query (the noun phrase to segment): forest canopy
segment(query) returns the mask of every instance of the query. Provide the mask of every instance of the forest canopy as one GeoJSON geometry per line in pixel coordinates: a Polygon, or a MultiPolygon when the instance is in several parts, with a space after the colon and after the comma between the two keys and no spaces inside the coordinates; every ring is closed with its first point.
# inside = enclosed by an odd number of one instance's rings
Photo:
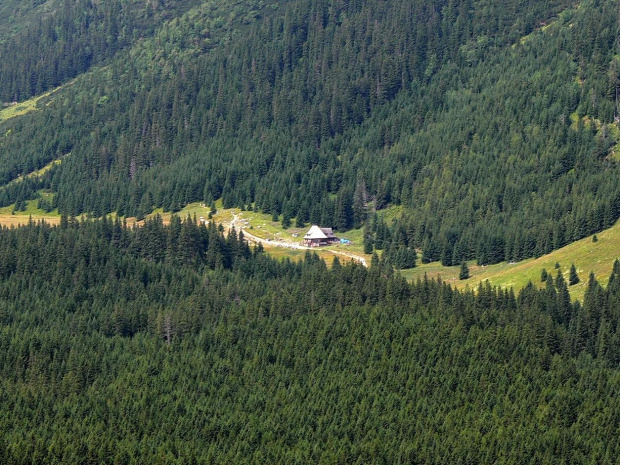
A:
{"type": "Polygon", "coordinates": [[[176,219],[167,227],[156,218],[140,229],[127,229],[117,220],[78,222],[67,218],[57,227],[33,223],[21,229],[0,229],[0,430],[1,463],[171,463],[322,462],[442,463],[516,461],[528,456],[540,462],[613,463],[619,452],[617,402],[620,354],[620,262],[616,266],[605,290],[591,277],[583,303],[571,303],[563,276],[548,277],[545,289],[525,288],[519,295],[482,284],[474,291],[458,291],[444,283],[425,279],[411,284],[380,262],[368,269],[354,263],[329,267],[309,253],[302,262],[277,261],[243,243],[236,233],[226,237],[214,226],[176,219]]]}
{"type": "MultiPolygon", "coordinates": [[[[141,218],[157,208],[176,212],[189,202],[222,199],[225,207],[255,207],[264,212],[344,230],[368,224],[371,213],[390,205],[403,205],[401,224],[389,225],[394,249],[423,249],[425,261],[441,260],[447,266],[476,258],[480,264],[538,256],[610,226],[620,214],[616,156],[619,77],[617,2],[588,0],[577,7],[568,1],[491,3],[483,1],[381,1],[337,2],[322,0],[247,2],[232,5],[215,2],[161,2],[155,11],[131,2],[90,4],[85,9],[66,7],[4,41],[6,66],[0,72],[0,95],[11,101],[21,78],[34,87],[25,97],[57,85],[63,86],[38,104],[39,110],[3,122],[0,158],[0,205],[21,205],[45,188],[56,192],[53,206],[68,215],[113,213],[141,218]],[[18,61],[10,56],[43,27],[63,30],[63,21],[81,27],[85,39],[72,44],[79,48],[92,41],[83,63],[54,63],[57,77],[47,77],[34,65],[27,70],[19,69],[31,59],[38,64],[36,49],[18,61]],[[42,178],[16,184],[11,181],[59,158],[64,160],[42,178]]],[[[50,45],[49,60],[61,60],[70,44],[50,36],[50,45]]],[[[376,233],[367,234],[370,249],[376,233]]]]}
{"type": "Polygon", "coordinates": [[[0,230],[0,463],[523,463],[615,463],[620,453],[619,385],[620,341],[620,261],[605,285],[575,268],[568,284],[559,270],[542,273],[540,281],[517,292],[483,283],[459,291],[439,279],[408,282],[396,271],[423,261],[462,266],[462,280],[468,275],[467,260],[485,264],[539,256],[615,224],[620,213],[618,97],[620,89],[620,12],[617,1],[361,0],[167,0],[0,1],[0,205],[24,210],[27,200],[39,198],[39,207],[61,214],[58,226],[32,221],[24,227],[0,230]],[[374,256],[369,267],[335,260],[331,267],[310,251],[300,261],[278,260],[246,242],[241,231],[173,215],[168,225],[152,211],[177,212],[192,201],[211,205],[218,199],[225,208],[253,209],[296,224],[315,223],[341,231],[363,226],[364,251],[374,256]],[[578,280],[587,288],[582,302],[572,302],[567,288],[578,280]],[[392,220],[383,215],[388,205],[402,213],[392,220]],[[126,227],[130,215],[142,226],[126,227]]]}

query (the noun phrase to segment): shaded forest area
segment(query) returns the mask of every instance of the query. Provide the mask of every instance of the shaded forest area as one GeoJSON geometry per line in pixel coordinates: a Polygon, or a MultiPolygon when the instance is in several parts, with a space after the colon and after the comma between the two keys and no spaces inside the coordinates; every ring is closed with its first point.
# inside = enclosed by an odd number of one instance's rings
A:
{"type": "Polygon", "coordinates": [[[199,4],[198,0],[150,2],[129,1],[125,2],[117,0],[98,2],[87,0],[70,1],[49,1],[36,20],[31,20],[12,34],[8,33],[0,45],[0,60],[3,64],[0,74],[0,101],[19,102],[58,86],[87,71],[93,66],[106,61],[136,41],[152,35],[165,20],[182,14],[193,6],[199,4]]]}
{"type": "MultiPolygon", "coordinates": [[[[405,206],[403,219],[390,230],[392,249],[423,249],[423,261],[439,260],[448,265],[471,259],[485,264],[540,255],[613,224],[620,213],[617,161],[610,155],[615,142],[615,94],[619,88],[617,3],[589,0],[574,8],[569,1],[491,3],[483,1],[410,2],[300,0],[285,2],[246,2],[237,7],[204,3],[163,23],[152,34],[104,60],[108,66],[82,76],[53,98],[43,110],[3,123],[7,133],[0,143],[0,180],[2,184],[66,154],[72,154],[42,179],[11,185],[0,191],[3,206],[36,196],[40,187],[56,190],[55,206],[70,216],[86,211],[97,216],[111,212],[140,218],[158,207],[175,212],[188,202],[222,198],[225,206],[254,207],[289,221],[317,223],[343,230],[366,224],[370,212],[394,203],[405,206]]],[[[375,231],[366,240],[374,248],[375,231]]]]}
{"type": "Polygon", "coordinates": [[[591,278],[583,303],[571,303],[562,276],[548,277],[546,289],[526,288],[518,295],[483,284],[475,291],[458,292],[445,283],[423,280],[410,284],[376,259],[370,269],[354,264],[327,266],[311,253],[300,263],[278,262],[242,242],[236,233],[225,238],[216,226],[175,219],[169,227],[157,219],[134,231],[113,220],[79,222],[65,217],[59,227],[33,223],[22,229],[0,229],[0,457],[1,463],[247,463],[252,462],[451,463],[535,460],[539,463],[613,463],[620,452],[617,395],[620,357],[620,263],[616,264],[606,290],[591,278]]]}

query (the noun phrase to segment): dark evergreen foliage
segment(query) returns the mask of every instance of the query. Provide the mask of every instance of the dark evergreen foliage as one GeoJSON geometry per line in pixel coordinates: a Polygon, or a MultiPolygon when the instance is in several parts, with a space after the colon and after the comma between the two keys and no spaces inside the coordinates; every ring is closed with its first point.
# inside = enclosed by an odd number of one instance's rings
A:
{"type": "Polygon", "coordinates": [[[0,463],[497,463],[614,463],[620,454],[618,385],[620,381],[620,262],[616,262],[605,289],[590,274],[583,302],[572,303],[567,288],[579,279],[573,264],[567,284],[558,263],[556,279],[547,273],[543,290],[530,284],[518,294],[482,283],[476,290],[458,291],[443,282],[425,278],[411,284],[392,269],[414,267],[421,248],[423,262],[440,260],[446,266],[462,264],[461,279],[468,279],[467,259],[483,264],[538,256],[612,225],[620,213],[619,169],[612,151],[620,85],[617,2],[606,0],[569,1],[405,0],[82,1],[5,1],[0,3],[0,98],[9,103],[64,85],[39,100],[35,111],[0,123],[0,204],[24,210],[28,199],[39,197],[39,208],[63,212],[59,227],[31,222],[25,227],[0,231],[0,463]],[[335,261],[332,269],[309,251],[301,262],[277,261],[245,243],[242,233],[174,216],[167,226],[159,216],[134,229],[103,215],[111,212],[143,218],[156,207],[175,212],[194,200],[214,206],[221,197],[224,206],[259,209],[286,225],[316,223],[344,230],[365,225],[364,250],[373,254],[370,268],[335,261]],[[387,221],[382,209],[400,204],[402,213],[387,221]],[[62,161],[41,176],[25,176],[55,160],[62,161]],[[75,220],[83,211],[101,219],[75,220]]]}
{"type": "Polygon", "coordinates": [[[570,268],[569,275],[569,285],[574,285],[580,282],[575,265],[573,264],[572,263],[570,268]]]}
{"type": "Polygon", "coordinates": [[[335,264],[333,270],[309,252],[301,263],[278,262],[246,246],[235,233],[225,238],[216,226],[175,219],[167,227],[157,218],[132,231],[116,220],[80,221],[65,217],[59,227],[33,223],[21,229],[0,229],[0,449],[1,463],[157,463],[184,460],[195,463],[284,462],[489,462],[532,458],[541,463],[578,462],[613,463],[619,452],[616,394],[620,348],[620,266],[617,262],[605,290],[591,276],[583,303],[571,304],[561,274],[540,291],[530,285],[518,295],[483,284],[475,291],[459,292],[444,283],[424,279],[410,285],[375,258],[370,270],[355,264],[335,264]]]}
{"type": "Polygon", "coordinates": [[[466,262],[462,262],[461,265],[459,274],[459,278],[460,280],[464,280],[469,279],[470,275],[469,268],[466,262]]]}
{"type": "MultiPolygon", "coordinates": [[[[186,0],[179,2],[143,2],[134,0],[95,2],[88,0],[67,1],[48,1],[48,11],[5,40],[0,45],[0,60],[3,64],[0,70],[0,101],[18,102],[56,87],[85,72],[94,65],[104,62],[139,39],[149,36],[168,18],[182,14],[193,6],[200,4],[200,0],[186,0]]],[[[107,99],[103,96],[98,104],[103,104],[107,99]]]]}
{"type": "MultiPolygon", "coordinates": [[[[222,198],[225,207],[250,205],[279,217],[346,229],[363,224],[374,211],[391,204],[403,204],[403,216],[391,232],[403,250],[423,249],[422,261],[441,260],[446,266],[474,259],[481,264],[538,256],[612,225],[620,212],[617,163],[606,155],[611,146],[618,79],[616,5],[611,1],[585,1],[575,10],[569,1],[499,3],[396,1],[329,2],[325,0],[299,0],[287,2],[244,2],[236,4],[177,2],[177,7],[162,3],[152,31],[138,39],[128,36],[112,57],[100,56],[108,65],[84,76],[40,102],[40,110],[4,123],[0,154],[0,184],[7,185],[11,180],[70,153],[42,179],[0,190],[0,203],[6,205],[35,196],[41,187],[54,189],[56,206],[67,214],[112,212],[141,217],[156,207],[177,212],[185,203],[222,198]]],[[[44,22],[73,19],[78,7],[49,16],[44,22]]],[[[86,38],[98,41],[101,27],[84,29],[86,38]]],[[[116,4],[89,5],[84,17],[116,4]]],[[[375,249],[392,246],[377,236],[375,249]]],[[[138,8],[130,1],[122,8],[138,8]]]]}

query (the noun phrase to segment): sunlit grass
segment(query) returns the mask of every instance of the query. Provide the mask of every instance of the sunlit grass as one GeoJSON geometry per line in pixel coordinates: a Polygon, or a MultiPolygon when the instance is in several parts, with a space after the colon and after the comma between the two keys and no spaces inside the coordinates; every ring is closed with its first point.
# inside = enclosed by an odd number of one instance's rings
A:
{"type": "Polygon", "coordinates": [[[411,270],[405,270],[400,273],[409,279],[415,279],[423,277],[425,273],[430,277],[438,277],[460,288],[467,286],[474,287],[480,283],[487,280],[493,285],[519,290],[530,282],[542,288],[541,275],[543,268],[554,277],[558,270],[554,268],[556,263],[560,264],[560,270],[567,281],[571,264],[575,263],[581,282],[569,288],[572,298],[582,300],[590,272],[605,286],[611,272],[614,261],[620,257],[620,222],[609,229],[597,234],[598,241],[594,243],[590,236],[537,259],[530,259],[515,263],[502,262],[498,264],[486,266],[477,266],[474,261],[469,263],[470,279],[462,281],[458,279],[460,266],[444,267],[439,263],[422,264],[411,270]]]}
{"type": "MultiPolygon", "coordinates": [[[[37,208],[38,200],[30,200],[26,202],[26,209],[23,211],[15,211],[15,204],[0,208],[0,226],[17,226],[27,224],[30,218],[34,221],[39,221],[44,220],[48,223],[52,224],[56,224],[60,222],[60,216],[56,209],[50,212],[37,208]]],[[[54,194],[47,193],[48,197],[54,194]]],[[[46,195],[46,193],[41,193],[41,195],[46,195]]]]}
{"type": "Polygon", "coordinates": [[[37,96],[31,98],[22,102],[15,103],[8,106],[0,110],[0,123],[15,117],[23,115],[31,112],[37,109],[37,105],[41,99],[49,96],[53,93],[60,89],[61,87],[57,88],[49,91],[37,96]]]}

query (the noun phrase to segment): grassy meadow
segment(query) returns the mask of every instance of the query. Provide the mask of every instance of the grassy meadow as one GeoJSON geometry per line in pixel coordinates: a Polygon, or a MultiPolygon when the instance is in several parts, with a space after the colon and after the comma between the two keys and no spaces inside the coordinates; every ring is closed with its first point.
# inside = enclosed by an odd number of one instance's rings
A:
{"type": "MultiPolygon", "coordinates": [[[[58,224],[60,221],[60,216],[56,210],[48,212],[38,208],[37,209],[38,199],[26,201],[26,207],[25,211],[14,211],[15,205],[12,205],[0,208],[0,226],[15,227],[27,224],[31,217],[33,221],[39,221],[43,220],[51,224],[58,224]]],[[[41,192],[41,196],[53,196],[53,194],[41,192]]]]}
{"type": "MultiPolygon", "coordinates": [[[[249,233],[261,239],[298,245],[311,225],[307,225],[302,228],[291,227],[287,229],[281,228],[281,221],[274,222],[271,215],[252,211],[243,211],[237,208],[223,209],[221,199],[215,203],[216,211],[212,218],[214,222],[221,225],[226,229],[230,228],[236,215],[237,219],[235,228],[249,233]]],[[[318,249],[314,251],[330,266],[338,252],[349,253],[367,258],[371,256],[363,254],[363,229],[348,231],[340,236],[353,241],[350,245],[335,245],[318,249]]],[[[202,217],[205,221],[209,221],[210,207],[198,201],[187,205],[175,214],[182,218],[195,217],[198,221],[202,217]]],[[[299,249],[291,249],[279,246],[264,244],[265,251],[277,259],[301,260],[307,251],[299,249]]],[[[150,217],[160,214],[165,224],[169,223],[172,213],[157,209],[147,216],[150,217]]],[[[134,218],[127,218],[128,224],[141,223],[134,218]]],[[[345,262],[352,259],[339,254],[340,261],[345,262]]]]}
{"type": "Polygon", "coordinates": [[[12,118],[29,113],[37,109],[39,105],[43,103],[42,100],[56,92],[60,87],[49,91],[24,101],[17,103],[10,104],[0,110],[0,123],[12,118]]]}
{"type": "Polygon", "coordinates": [[[620,257],[620,222],[611,228],[597,234],[598,241],[593,243],[593,235],[535,259],[529,259],[516,263],[503,262],[495,265],[479,266],[473,262],[469,262],[470,278],[466,280],[458,280],[460,266],[444,267],[438,262],[422,264],[412,270],[402,270],[401,274],[409,279],[415,279],[423,277],[425,273],[430,277],[438,277],[460,288],[468,287],[476,287],[479,283],[487,280],[493,285],[504,287],[514,287],[516,291],[527,285],[530,281],[539,287],[543,286],[541,275],[543,268],[554,277],[558,271],[555,267],[557,262],[567,282],[571,264],[575,264],[580,280],[578,284],[569,287],[572,298],[582,300],[586,287],[589,275],[592,271],[601,284],[606,285],[608,277],[611,273],[613,262],[620,257]]]}
{"type": "MultiPolygon", "coordinates": [[[[271,215],[253,211],[242,211],[238,209],[223,209],[216,203],[217,213],[212,217],[216,223],[229,227],[236,214],[237,220],[235,227],[262,239],[293,244],[299,244],[311,225],[307,224],[303,227],[295,227],[295,219],[292,220],[292,226],[286,229],[282,228],[280,221],[274,221],[271,215]]],[[[367,258],[371,256],[363,254],[363,229],[360,228],[336,235],[350,240],[351,244],[337,244],[315,250],[319,256],[329,264],[333,262],[335,252],[349,253],[367,258]]],[[[294,260],[303,258],[306,250],[290,249],[282,247],[265,245],[265,250],[276,258],[283,258],[287,257],[294,260]]],[[[202,215],[207,219],[209,210],[207,207],[202,215]]],[[[341,261],[350,260],[344,256],[339,256],[341,261]]],[[[182,214],[187,214],[184,209],[182,214]]]]}

